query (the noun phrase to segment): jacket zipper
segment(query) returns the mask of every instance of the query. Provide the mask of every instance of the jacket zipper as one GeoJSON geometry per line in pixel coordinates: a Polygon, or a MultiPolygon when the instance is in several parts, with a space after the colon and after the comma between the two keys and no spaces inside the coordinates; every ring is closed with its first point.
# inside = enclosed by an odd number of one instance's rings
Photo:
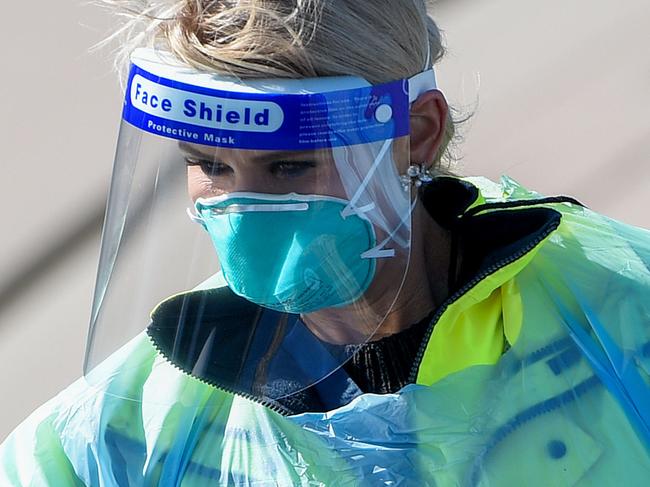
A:
{"type": "Polygon", "coordinates": [[[168,356],[157,344],[152,336],[147,333],[147,337],[159,354],[170,364],[184,375],[200,382],[219,391],[246,399],[255,402],[283,416],[289,416],[294,413],[278,404],[246,392],[236,390],[191,374],[172,361],[168,356]]]}
{"type": "MultiPolygon", "coordinates": [[[[408,379],[408,383],[416,383],[418,372],[425,352],[436,324],[448,308],[451,305],[463,296],[472,288],[495,272],[511,264],[524,256],[531,251],[549,235],[558,228],[560,221],[560,217],[558,219],[547,225],[533,240],[513,254],[492,265],[480,272],[443,302],[432,318],[415,358],[408,379]]],[[[475,207],[473,215],[481,211],[481,207],[475,207]]],[[[534,200],[530,200],[528,205],[533,206],[537,203],[534,200]]],[[[494,204],[490,204],[490,209],[494,208],[494,204]]]]}

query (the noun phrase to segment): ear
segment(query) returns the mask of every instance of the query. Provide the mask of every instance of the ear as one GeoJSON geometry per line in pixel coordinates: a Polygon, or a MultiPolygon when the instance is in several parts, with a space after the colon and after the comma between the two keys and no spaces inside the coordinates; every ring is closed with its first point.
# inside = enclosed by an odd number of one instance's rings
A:
{"type": "Polygon", "coordinates": [[[443,94],[437,90],[432,90],[421,94],[411,106],[410,115],[410,155],[412,163],[420,163],[430,166],[434,159],[443,141],[445,132],[449,108],[443,94]]]}

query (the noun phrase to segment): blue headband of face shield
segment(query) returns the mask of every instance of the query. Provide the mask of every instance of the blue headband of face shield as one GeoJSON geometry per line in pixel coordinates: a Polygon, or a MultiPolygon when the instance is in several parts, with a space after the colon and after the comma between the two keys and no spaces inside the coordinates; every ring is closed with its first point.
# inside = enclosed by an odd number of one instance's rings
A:
{"type": "Polygon", "coordinates": [[[138,49],[134,52],[126,89],[123,119],[132,125],[152,134],[191,143],[236,149],[279,150],[306,150],[359,144],[398,138],[409,134],[409,107],[422,93],[438,88],[433,67],[412,77],[378,85],[372,85],[360,77],[346,76],[316,78],[243,80],[200,72],[179,64],[171,55],[147,49],[138,49]]]}
{"type": "Polygon", "coordinates": [[[339,153],[353,147],[376,147],[364,168],[355,170],[363,175],[351,183],[346,199],[316,194],[273,194],[274,187],[265,192],[234,192],[196,200],[193,218],[207,230],[217,251],[223,275],[232,291],[250,301],[273,310],[294,313],[308,313],[326,308],[345,306],[357,300],[367,289],[374,277],[377,259],[393,257],[395,250],[388,244],[397,238],[405,219],[410,217],[410,201],[397,219],[381,215],[373,198],[367,194],[395,139],[409,135],[409,105],[423,92],[436,88],[435,73],[430,69],[411,78],[374,86],[359,77],[244,81],[204,74],[175,65],[161,54],[145,50],[136,52],[127,88],[123,119],[143,130],[187,143],[229,149],[306,151],[326,148],[339,153]]]}

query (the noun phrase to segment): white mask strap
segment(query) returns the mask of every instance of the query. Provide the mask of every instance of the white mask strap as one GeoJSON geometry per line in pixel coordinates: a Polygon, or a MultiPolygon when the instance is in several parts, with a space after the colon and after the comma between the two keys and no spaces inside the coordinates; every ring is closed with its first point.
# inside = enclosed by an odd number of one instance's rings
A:
{"type": "Polygon", "coordinates": [[[186,212],[189,218],[192,222],[197,223],[205,227],[205,223],[203,218],[197,213],[194,212],[197,210],[193,210],[189,208],[186,208],[186,212]]]}
{"type": "Polygon", "coordinates": [[[378,166],[382,161],[391,145],[392,141],[391,139],[387,139],[383,144],[371,167],[370,167],[363,180],[350,200],[349,204],[342,210],[341,215],[344,219],[353,214],[358,214],[370,211],[375,207],[374,203],[371,203],[360,208],[357,208],[356,204],[370,182],[378,166]]]}
{"type": "Polygon", "coordinates": [[[395,249],[386,249],[384,248],[391,240],[400,228],[405,224],[410,222],[411,215],[417,203],[417,192],[410,206],[410,210],[395,228],[383,241],[371,249],[362,253],[361,258],[380,258],[395,257],[395,249]]]}

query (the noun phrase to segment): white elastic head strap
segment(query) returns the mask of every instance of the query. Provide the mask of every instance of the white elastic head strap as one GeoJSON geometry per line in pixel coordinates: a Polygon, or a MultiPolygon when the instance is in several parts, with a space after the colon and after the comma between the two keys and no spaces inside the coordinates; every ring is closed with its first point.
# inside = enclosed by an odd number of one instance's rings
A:
{"type": "Polygon", "coordinates": [[[431,65],[431,46],[429,41],[427,40],[426,44],[427,50],[426,58],[422,72],[412,77],[408,80],[409,86],[409,103],[412,103],[423,93],[437,88],[437,81],[434,69],[431,65]]]}
{"type": "Polygon", "coordinates": [[[432,90],[437,89],[437,82],[435,72],[433,68],[430,68],[408,79],[409,89],[409,103],[413,103],[421,94],[432,90]]]}

